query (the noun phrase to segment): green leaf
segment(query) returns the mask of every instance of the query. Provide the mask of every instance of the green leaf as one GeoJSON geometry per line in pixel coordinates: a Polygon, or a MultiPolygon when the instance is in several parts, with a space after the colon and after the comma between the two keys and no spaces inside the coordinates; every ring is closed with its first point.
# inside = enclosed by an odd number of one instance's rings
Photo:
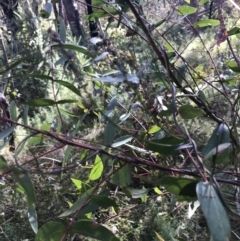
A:
{"type": "Polygon", "coordinates": [[[118,171],[113,174],[111,181],[114,184],[121,187],[125,187],[130,185],[131,181],[131,168],[130,164],[121,163],[119,164],[124,165],[118,171]]]}
{"type": "Polygon", "coordinates": [[[64,49],[73,50],[77,52],[79,52],[87,56],[92,58],[93,56],[85,47],[71,44],[54,44],[52,45],[51,46],[51,47],[56,48],[61,48],[63,47],[64,49]]]}
{"type": "Polygon", "coordinates": [[[166,19],[162,19],[164,20],[161,20],[154,25],[154,29],[155,29],[160,26],[165,22],[166,22],[166,19]]]}
{"type": "Polygon", "coordinates": [[[114,96],[109,102],[107,106],[107,110],[114,110],[115,106],[116,108],[117,102],[117,96],[114,96]]]}
{"type": "Polygon", "coordinates": [[[135,199],[137,198],[141,198],[146,195],[147,195],[150,189],[137,189],[130,188],[123,190],[132,196],[131,197],[135,199]]]}
{"type": "Polygon", "coordinates": [[[100,224],[85,220],[81,220],[74,223],[70,226],[69,230],[72,235],[76,234],[83,235],[83,236],[99,240],[106,241],[120,241],[112,232],[105,227],[100,225],[100,224]]]}
{"type": "MultiPolygon", "coordinates": [[[[88,203],[87,199],[92,195],[92,191],[95,189],[91,188],[93,189],[88,190],[83,194],[82,195],[70,208],[65,211],[60,215],[59,216],[60,218],[68,216],[74,213],[83,205],[83,207],[88,203]]],[[[87,211],[86,213],[88,213],[87,211]]]]}
{"type": "Polygon", "coordinates": [[[183,5],[179,7],[178,10],[178,14],[183,15],[187,15],[195,13],[197,10],[197,8],[185,5],[183,5]]]}
{"type": "Polygon", "coordinates": [[[204,161],[211,159],[214,155],[218,155],[229,149],[229,148],[231,145],[231,143],[224,143],[222,144],[221,144],[214,148],[210,151],[204,156],[204,161]]]}
{"type": "Polygon", "coordinates": [[[104,134],[104,145],[108,146],[112,145],[113,142],[115,138],[117,127],[114,122],[116,118],[115,117],[114,115],[112,118],[109,118],[108,116],[108,121],[105,127],[104,134]]]}
{"type": "Polygon", "coordinates": [[[16,67],[25,61],[34,57],[36,55],[34,54],[29,54],[31,55],[27,55],[27,56],[22,58],[18,60],[14,63],[9,66],[9,67],[4,70],[2,70],[0,71],[0,75],[1,75],[14,68],[15,67],[16,67]]]}
{"type": "Polygon", "coordinates": [[[155,125],[154,125],[150,127],[148,131],[148,134],[153,134],[161,130],[161,128],[159,126],[155,125]]]}
{"type": "Polygon", "coordinates": [[[198,93],[198,97],[205,105],[207,100],[207,99],[203,91],[199,90],[198,93]]]}
{"type": "Polygon", "coordinates": [[[37,233],[38,229],[38,226],[37,213],[35,209],[35,208],[30,207],[29,209],[28,207],[28,216],[29,222],[34,232],[37,233]]]}
{"type": "Polygon", "coordinates": [[[67,227],[66,227],[61,223],[53,221],[49,221],[51,222],[46,223],[39,229],[34,241],[60,241],[64,234],[67,227]]]}
{"type": "Polygon", "coordinates": [[[175,66],[175,70],[174,68],[173,73],[176,78],[180,84],[182,83],[185,78],[186,74],[186,65],[185,63],[181,63],[179,66],[175,66]]]}
{"type": "Polygon", "coordinates": [[[60,100],[55,103],[60,104],[72,103],[76,103],[79,101],[77,100],[70,99],[66,99],[64,100],[60,100]]]}
{"type": "Polygon", "coordinates": [[[198,27],[202,28],[201,27],[213,26],[217,26],[221,23],[220,22],[219,20],[209,19],[204,19],[206,20],[201,20],[195,23],[194,26],[194,27],[198,27]]]}
{"type": "Polygon", "coordinates": [[[0,140],[2,140],[7,137],[14,131],[15,127],[16,126],[10,126],[12,127],[8,127],[8,128],[3,130],[0,134],[0,140]]]}
{"type": "Polygon", "coordinates": [[[115,142],[110,146],[114,148],[119,147],[129,142],[133,139],[130,135],[126,135],[121,137],[120,137],[115,140],[115,142]]]}
{"type": "Polygon", "coordinates": [[[162,195],[164,193],[157,187],[154,188],[155,193],[156,193],[160,195],[162,195]]]}
{"type": "Polygon", "coordinates": [[[114,207],[115,210],[118,214],[119,209],[118,206],[115,201],[106,196],[102,195],[94,195],[93,197],[92,195],[91,201],[101,207],[107,209],[105,208],[114,207]]]}
{"type": "Polygon", "coordinates": [[[163,177],[160,181],[160,185],[164,186],[168,192],[169,192],[178,196],[178,201],[192,201],[196,200],[197,196],[196,195],[196,186],[198,182],[197,180],[181,177],[172,177],[168,176],[170,177],[163,177]]]}
{"type": "Polygon", "coordinates": [[[228,31],[228,36],[232,36],[240,33],[240,28],[239,27],[236,27],[232,28],[232,29],[228,31]]]}
{"type": "Polygon", "coordinates": [[[17,109],[16,104],[14,100],[12,100],[9,107],[10,115],[11,120],[16,121],[17,121],[17,117],[18,117],[17,113],[17,109]]]}
{"type": "Polygon", "coordinates": [[[81,190],[82,188],[82,181],[77,179],[71,178],[72,181],[78,190],[81,190]]]}
{"type": "Polygon", "coordinates": [[[96,180],[100,178],[102,174],[103,170],[103,164],[101,158],[97,155],[95,159],[94,165],[91,171],[89,176],[89,180],[96,180]]]}
{"type": "Polygon", "coordinates": [[[229,219],[226,211],[213,185],[210,183],[199,182],[196,187],[196,191],[198,199],[201,205],[201,207],[205,217],[212,236],[214,241],[225,241],[230,240],[231,233],[231,229],[229,219]]]}
{"type": "Polygon", "coordinates": [[[28,116],[29,106],[25,106],[24,108],[23,115],[23,121],[24,125],[28,125],[28,116]]]}
{"type": "Polygon", "coordinates": [[[27,201],[29,208],[32,208],[36,201],[35,197],[35,193],[33,185],[31,181],[31,180],[30,176],[28,172],[24,170],[18,169],[14,167],[12,170],[13,170],[13,173],[16,180],[24,190],[25,194],[27,198],[27,201]]]}
{"type": "Polygon", "coordinates": [[[236,62],[234,61],[227,61],[225,64],[233,71],[237,73],[239,73],[240,72],[240,68],[236,62]]]}
{"type": "Polygon", "coordinates": [[[194,106],[188,105],[184,105],[179,108],[179,112],[182,118],[185,119],[192,119],[200,116],[204,114],[203,110],[192,107],[194,106]]]}
{"type": "Polygon", "coordinates": [[[0,155],[0,174],[10,171],[10,170],[4,157],[0,155]]]}
{"type": "Polygon", "coordinates": [[[38,134],[34,136],[29,136],[28,145],[28,146],[32,146],[42,144],[44,139],[45,139],[44,135],[40,134],[38,134]]]}
{"type": "Polygon", "coordinates": [[[208,0],[200,0],[199,3],[199,5],[203,5],[208,2],[210,1],[208,0]]]}
{"type": "Polygon", "coordinates": [[[54,64],[55,66],[60,65],[64,65],[67,63],[65,62],[69,60],[69,58],[65,56],[62,56],[61,58],[57,60],[54,64]]]}
{"type": "Polygon", "coordinates": [[[25,103],[27,105],[33,107],[38,107],[51,106],[55,104],[55,101],[50,99],[32,99],[34,100],[30,100],[25,103]]]}
{"type": "Polygon", "coordinates": [[[81,96],[81,93],[78,88],[77,88],[72,84],[68,82],[60,80],[55,80],[53,81],[69,89],[73,92],[79,96],[81,96]]]}
{"type": "Polygon", "coordinates": [[[178,152],[180,151],[175,151],[184,144],[184,141],[185,140],[176,138],[176,137],[171,136],[169,137],[165,137],[161,139],[154,139],[148,142],[146,148],[148,150],[149,150],[165,155],[172,155],[180,153],[178,152]]]}
{"type": "Polygon", "coordinates": [[[224,124],[219,124],[214,130],[211,136],[208,141],[207,145],[203,148],[202,153],[204,157],[204,160],[209,159],[215,155],[217,150],[219,154],[222,150],[223,151],[223,155],[219,155],[216,157],[216,161],[219,162],[226,161],[223,159],[226,159],[228,155],[229,154],[225,152],[229,147],[230,139],[230,135],[229,128],[224,124]],[[223,144],[225,145],[220,145],[223,144]]]}

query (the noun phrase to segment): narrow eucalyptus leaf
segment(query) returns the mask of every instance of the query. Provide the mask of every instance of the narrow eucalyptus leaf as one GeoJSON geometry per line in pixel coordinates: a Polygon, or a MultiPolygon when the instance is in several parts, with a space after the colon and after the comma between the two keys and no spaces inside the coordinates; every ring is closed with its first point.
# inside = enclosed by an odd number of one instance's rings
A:
{"type": "Polygon", "coordinates": [[[18,118],[17,113],[17,109],[16,104],[14,100],[12,100],[9,107],[10,114],[11,120],[16,121],[17,121],[17,116],[18,118]]]}
{"type": "Polygon", "coordinates": [[[33,185],[31,181],[31,180],[30,176],[28,172],[14,167],[13,169],[13,173],[16,180],[24,190],[24,192],[27,198],[27,200],[29,207],[33,207],[36,201],[35,197],[35,193],[33,185]]]}

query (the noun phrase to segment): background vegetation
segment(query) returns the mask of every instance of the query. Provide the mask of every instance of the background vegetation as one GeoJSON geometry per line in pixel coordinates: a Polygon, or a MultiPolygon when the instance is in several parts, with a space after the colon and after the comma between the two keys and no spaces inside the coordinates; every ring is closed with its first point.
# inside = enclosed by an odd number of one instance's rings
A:
{"type": "Polygon", "coordinates": [[[212,240],[217,241],[240,240],[239,213],[240,112],[239,51],[239,7],[237,2],[223,0],[148,1],[58,0],[46,1],[0,0],[0,65],[1,85],[0,106],[1,110],[0,197],[0,240],[71,241],[85,240],[122,241],[151,241],[212,240]]]}

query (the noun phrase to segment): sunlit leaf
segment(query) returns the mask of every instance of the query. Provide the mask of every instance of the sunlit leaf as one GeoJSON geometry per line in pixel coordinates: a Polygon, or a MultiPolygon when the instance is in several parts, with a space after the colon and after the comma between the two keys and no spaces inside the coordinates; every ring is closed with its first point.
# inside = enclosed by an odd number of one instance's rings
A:
{"type": "Polygon", "coordinates": [[[196,191],[198,199],[201,205],[201,208],[203,212],[205,217],[212,236],[214,241],[230,241],[231,231],[231,229],[229,219],[226,211],[213,185],[210,183],[199,182],[196,187],[196,191]]]}
{"type": "Polygon", "coordinates": [[[44,7],[45,11],[47,11],[49,14],[50,15],[52,11],[52,4],[48,2],[47,2],[44,7]]]}
{"type": "Polygon", "coordinates": [[[208,2],[210,1],[208,0],[200,0],[199,3],[199,5],[203,5],[208,2]]]}
{"type": "Polygon", "coordinates": [[[7,137],[14,131],[15,127],[16,126],[11,126],[3,130],[0,134],[0,140],[2,140],[7,137]]]}
{"type": "Polygon", "coordinates": [[[149,134],[153,134],[161,130],[161,128],[159,126],[155,125],[154,125],[150,127],[148,131],[149,134]]]}
{"type": "Polygon", "coordinates": [[[161,234],[158,234],[155,230],[155,233],[159,241],[166,241],[159,235],[161,234]]]}
{"type": "Polygon", "coordinates": [[[197,200],[191,203],[189,203],[188,214],[188,219],[190,219],[196,211],[200,205],[200,202],[197,200]]]}
{"type": "Polygon", "coordinates": [[[157,187],[154,188],[155,193],[159,194],[159,195],[163,194],[161,190],[157,187]]]}
{"type": "Polygon", "coordinates": [[[38,226],[37,213],[35,209],[36,208],[31,207],[29,208],[28,209],[28,216],[29,222],[34,232],[37,233],[38,229],[38,226]]]}
{"type": "Polygon", "coordinates": [[[103,41],[102,38],[96,37],[92,37],[94,38],[90,38],[89,41],[91,43],[95,45],[98,43],[103,41]]]}
{"type": "Polygon", "coordinates": [[[203,19],[205,20],[200,20],[195,23],[194,26],[195,27],[202,27],[213,26],[217,26],[221,23],[220,22],[219,20],[211,19],[203,19]]]}
{"type": "Polygon", "coordinates": [[[132,113],[128,113],[121,115],[119,118],[119,119],[122,123],[123,122],[128,119],[129,116],[130,118],[131,114],[132,113]]]}
{"type": "Polygon", "coordinates": [[[127,135],[125,136],[124,136],[117,138],[111,146],[114,148],[119,147],[129,142],[133,139],[131,136],[127,135]]]}
{"type": "Polygon", "coordinates": [[[102,53],[93,60],[96,62],[97,62],[105,58],[109,53],[110,52],[104,52],[102,53]]]}
{"type": "Polygon", "coordinates": [[[82,186],[82,181],[77,179],[71,178],[72,181],[78,190],[81,190],[82,186]]]}
{"type": "Polygon", "coordinates": [[[233,71],[237,73],[239,73],[240,72],[240,68],[236,62],[234,61],[230,61],[232,60],[228,61],[225,63],[232,71],[233,71]]]}
{"type": "Polygon", "coordinates": [[[185,5],[181,5],[180,7],[179,5],[178,12],[179,14],[186,15],[192,14],[196,12],[197,10],[197,8],[185,5]]]}
{"type": "Polygon", "coordinates": [[[38,231],[36,236],[35,237],[34,241],[60,241],[63,236],[67,227],[66,227],[61,223],[53,221],[51,221],[49,222],[44,224],[38,231]]]}
{"type": "Polygon", "coordinates": [[[97,155],[95,159],[94,165],[92,169],[91,170],[89,177],[89,180],[96,180],[100,178],[102,174],[103,170],[103,164],[101,158],[97,155]]]}

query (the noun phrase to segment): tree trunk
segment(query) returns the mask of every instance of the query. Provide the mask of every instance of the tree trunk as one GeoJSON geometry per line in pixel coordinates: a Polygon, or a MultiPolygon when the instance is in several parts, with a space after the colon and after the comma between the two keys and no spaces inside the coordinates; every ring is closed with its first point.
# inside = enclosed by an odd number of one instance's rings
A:
{"type": "Polygon", "coordinates": [[[73,0],[63,0],[63,4],[67,18],[69,24],[71,29],[72,33],[73,36],[79,38],[81,37],[81,42],[83,42],[85,38],[85,34],[82,26],[80,23],[79,14],[74,5],[74,4],[73,0]]]}
{"type": "MultiPolygon", "coordinates": [[[[93,37],[98,37],[99,33],[98,32],[98,26],[97,21],[89,20],[89,26],[91,39],[93,37]]],[[[93,12],[91,0],[85,0],[87,4],[87,11],[88,15],[92,14],[93,12]]]]}

